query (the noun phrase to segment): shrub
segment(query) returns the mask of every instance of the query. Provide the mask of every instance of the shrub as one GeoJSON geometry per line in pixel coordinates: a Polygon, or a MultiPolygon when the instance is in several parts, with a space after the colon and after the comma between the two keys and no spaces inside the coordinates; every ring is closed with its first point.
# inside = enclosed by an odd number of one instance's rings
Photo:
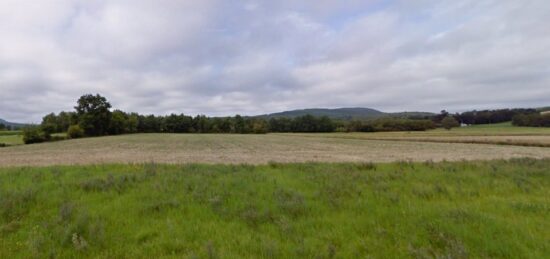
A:
{"type": "Polygon", "coordinates": [[[24,129],[23,130],[23,140],[25,144],[29,144],[38,143],[44,142],[50,139],[50,137],[51,137],[49,133],[45,132],[39,127],[28,127],[24,129]]]}
{"type": "Polygon", "coordinates": [[[451,116],[447,116],[441,121],[442,127],[448,130],[452,129],[451,128],[460,126],[459,122],[453,117],[451,116]]]}
{"type": "Polygon", "coordinates": [[[68,128],[67,135],[68,137],[73,139],[78,138],[84,137],[84,132],[79,125],[73,125],[68,128]]]}
{"type": "Polygon", "coordinates": [[[50,135],[56,132],[56,125],[52,123],[44,123],[46,124],[42,124],[41,127],[42,131],[48,135],[50,135]]]}

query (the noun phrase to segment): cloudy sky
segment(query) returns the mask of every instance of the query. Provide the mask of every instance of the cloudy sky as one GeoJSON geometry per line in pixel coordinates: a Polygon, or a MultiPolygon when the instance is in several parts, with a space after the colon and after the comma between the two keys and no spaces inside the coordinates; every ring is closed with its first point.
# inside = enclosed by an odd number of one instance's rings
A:
{"type": "Polygon", "coordinates": [[[279,0],[268,1],[180,0],[1,0],[0,5],[0,118],[23,122],[38,122],[45,113],[72,109],[79,96],[85,93],[99,93],[107,97],[115,108],[143,113],[165,114],[173,112],[190,114],[223,115],[243,114],[252,115],[298,108],[319,107],[369,107],[387,111],[421,110],[426,111],[477,109],[507,107],[536,107],[550,104],[550,2],[546,0],[381,1],[375,0],[319,0],[313,1],[279,0]]]}

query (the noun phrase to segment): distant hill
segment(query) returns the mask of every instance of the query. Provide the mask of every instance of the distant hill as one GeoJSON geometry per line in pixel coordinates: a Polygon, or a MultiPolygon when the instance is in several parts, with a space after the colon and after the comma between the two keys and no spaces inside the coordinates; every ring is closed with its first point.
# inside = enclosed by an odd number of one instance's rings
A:
{"type": "Polygon", "coordinates": [[[7,126],[18,127],[18,128],[22,127],[27,126],[27,124],[17,123],[9,122],[3,119],[0,119],[0,124],[3,124],[7,126]]]}
{"type": "Polygon", "coordinates": [[[333,119],[347,120],[358,119],[374,119],[384,117],[401,117],[405,118],[412,117],[419,117],[430,116],[434,115],[433,113],[421,112],[410,112],[390,113],[386,113],[375,109],[367,108],[363,108],[357,107],[355,108],[348,108],[326,109],[322,108],[304,109],[287,111],[275,113],[256,116],[256,117],[269,118],[274,118],[283,117],[292,118],[309,114],[315,116],[326,116],[333,119]]]}

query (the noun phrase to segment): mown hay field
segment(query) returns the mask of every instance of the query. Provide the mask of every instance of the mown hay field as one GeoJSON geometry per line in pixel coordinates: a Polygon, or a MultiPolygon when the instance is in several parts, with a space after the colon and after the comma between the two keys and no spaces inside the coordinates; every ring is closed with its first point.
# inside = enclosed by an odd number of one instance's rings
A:
{"type": "MultiPolygon", "coordinates": [[[[426,131],[406,132],[387,132],[365,133],[328,133],[317,135],[329,138],[360,139],[365,140],[407,141],[416,142],[451,143],[462,143],[481,144],[504,145],[546,147],[550,147],[550,128],[522,127],[515,127],[508,123],[502,123],[498,124],[479,125],[457,128],[450,130],[439,129],[426,131]]],[[[307,133],[302,136],[307,136],[307,133]]]]}
{"type": "Polygon", "coordinates": [[[417,163],[403,162],[384,164],[360,163],[333,164],[325,163],[250,165],[163,165],[151,163],[136,165],[102,165],[0,168],[0,258],[315,258],[546,258],[550,253],[550,160],[514,159],[510,161],[417,163]]]}
{"type": "Polygon", "coordinates": [[[496,145],[435,143],[423,142],[378,140],[331,137],[325,134],[277,134],[255,135],[221,134],[134,134],[128,135],[91,138],[0,148],[0,166],[31,166],[115,163],[141,163],[145,162],[168,163],[230,163],[265,164],[269,162],[386,162],[407,160],[422,161],[502,159],[522,157],[543,158],[550,158],[550,148],[496,145]]]}
{"type": "Polygon", "coordinates": [[[353,139],[374,140],[397,141],[423,142],[444,143],[459,143],[482,144],[504,145],[523,146],[546,147],[550,147],[550,135],[515,135],[507,136],[509,135],[491,136],[427,136],[419,134],[412,134],[408,136],[388,134],[358,133],[352,134],[348,133],[342,134],[332,134],[324,135],[324,137],[335,138],[353,139]]]}

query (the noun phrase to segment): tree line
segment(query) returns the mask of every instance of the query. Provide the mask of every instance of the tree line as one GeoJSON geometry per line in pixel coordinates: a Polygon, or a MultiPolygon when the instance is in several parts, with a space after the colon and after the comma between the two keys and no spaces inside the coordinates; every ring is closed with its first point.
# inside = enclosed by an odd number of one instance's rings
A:
{"type": "Polygon", "coordinates": [[[545,114],[535,113],[533,114],[521,114],[514,116],[512,120],[512,124],[515,126],[520,126],[541,127],[550,127],[550,114],[545,114]]]}
{"type": "Polygon", "coordinates": [[[507,122],[511,121],[515,116],[522,115],[538,114],[538,111],[535,109],[498,109],[494,110],[469,111],[455,114],[454,116],[458,121],[462,123],[471,125],[480,124],[491,124],[496,123],[507,122]]]}
{"type": "Polygon", "coordinates": [[[119,110],[110,111],[112,107],[106,98],[98,94],[94,95],[89,94],[79,97],[74,111],[64,111],[57,114],[53,113],[44,116],[40,126],[23,130],[25,143],[34,143],[57,139],[51,134],[67,132],[69,138],[137,133],[236,133],[245,134],[254,133],[259,134],[271,132],[302,132],[307,133],[340,131],[344,132],[361,131],[365,132],[386,131],[421,131],[435,128],[436,124],[427,118],[419,120],[396,118],[386,118],[369,121],[344,121],[334,120],[326,116],[318,117],[310,115],[299,116],[294,118],[282,117],[265,118],[261,117],[246,117],[238,115],[230,117],[209,117],[202,115],[192,116],[181,114],[172,114],[163,116],[149,115],[144,115],[132,112],[130,113],[119,110]]]}

